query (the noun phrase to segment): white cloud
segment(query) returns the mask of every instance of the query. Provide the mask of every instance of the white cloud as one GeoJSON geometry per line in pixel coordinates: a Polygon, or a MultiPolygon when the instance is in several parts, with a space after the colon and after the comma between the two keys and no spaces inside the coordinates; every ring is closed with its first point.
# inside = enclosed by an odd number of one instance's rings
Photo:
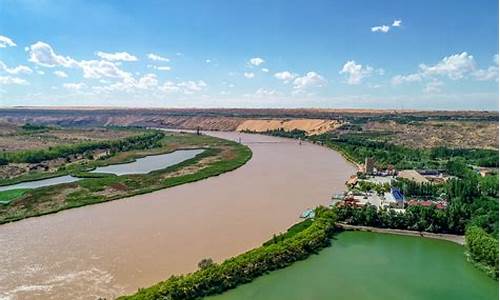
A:
{"type": "Polygon", "coordinates": [[[159,61],[168,62],[171,60],[168,58],[166,58],[159,55],[153,53],[149,53],[148,56],[149,59],[155,61],[159,61]]]}
{"type": "Polygon", "coordinates": [[[137,58],[137,57],[126,52],[122,52],[108,53],[100,51],[99,50],[96,54],[96,55],[101,58],[110,61],[125,61],[130,62],[139,60],[137,58]]]}
{"type": "Polygon", "coordinates": [[[373,68],[369,66],[364,67],[360,64],[355,64],[357,63],[353,60],[346,62],[343,67],[339,74],[347,74],[348,76],[347,83],[351,85],[358,84],[360,84],[363,79],[369,76],[373,73],[373,68]]]}
{"type": "Polygon", "coordinates": [[[452,80],[457,80],[470,77],[480,81],[498,80],[498,55],[493,56],[494,65],[489,66],[487,69],[477,69],[474,57],[466,52],[452,55],[445,57],[440,61],[437,64],[429,66],[424,64],[419,64],[419,70],[417,73],[405,75],[397,75],[392,78],[392,84],[397,85],[406,82],[413,82],[427,80],[434,80],[428,83],[424,91],[429,92],[436,92],[443,83],[436,80],[436,77],[443,76],[447,77],[452,80]]]}
{"type": "Polygon", "coordinates": [[[162,71],[170,71],[171,69],[171,67],[169,66],[159,66],[154,69],[156,69],[162,71]]]}
{"type": "Polygon", "coordinates": [[[386,25],[380,25],[382,26],[377,26],[371,27],[371,31],[374,32],[380,32],[387,33],[390,29],[390,27],[386,25]]]}
{"type": "Polygon", "coordinates": [[[7,76],[0,76],[0,85],[9,85],[13,84],[20,85],[25,85],[29,83],[25,80],[17,77],[7,76]]]}
{"type": "Polygon", "coordinates": [[[158,80],[156,75],[152,73],[148,73],[140,78],[135,85],[138,88],[142,89],[146,89],[157,86],[158,84],[158,80]]]}
{"type": "Polygon", "coordinates": [[[255,76],[255,74],[251,72],[244,72],[243,75],[245,78],[250,79],[254,78],[255,76]]]}
{"type": "Polygon", "coordinates": [[[262,88],[259,88],[255,93],[256,96],[261,97],[268,97],[277,96],[281,94],[277,91],[272,89],[271,90],[262,88]]]}
{"type": "Polygon", "coordinates": [[[163,92],[168,93],[176,92],[180,91],[180,88],[174,82],[170,81],[166,81],[160,88],[163,92]]]}
{"type": "Polygon", "coordinates": [[[499,71],[499,70],[498,66],[491,66],[486,69],[480,69],[472,73],[475,78],[476,79],[480,81],[485,81],[494,80],[498,81],[499,71]]]}
{"type": "Polygon", "coordinates": [[[472,55],[470,55],[466,52],[462,52],[462,53],[449,56],[444,58],[439,62],[436,65],[428,66],[422,63],[419,67],[422,73],[429,76],[436,75],[440,75],[447,76],[453,80],[457,80],[462,78],[468,73],[475,69],[475,61],[472,55]]]}
{"type": "MultiPolygon", "coordinates": [[[[130,93],[136,92],[138,90],[150,90],[158,86],[158,80],[156,74],[152,73],[148,73],[138,79],[131,77],[124,78],[122,81],[113,83],[109,85],[105,86],[101,86],[93,87],[93,89],[99,92],[111,92],[118,91],[130,93]]],[[[104,79],[99,81],[103,83],[108,83],[104,79]]]]}
{"type": "Polygon", "coordinates": [[[269,72],[269,69],[267,68],[262,68],[261,71],[267,73],[269,72]]]}
{"type": "Polygon", "coordinates": [[[258,66],[264,63],[265,61],[265,60],[259,57],[254,57],[256,58],[251,58],[249,61],[250,64],[256,66],[258,66]]]}
{"type": "Polygon", "coordinates": [[[169,66],[161,66],[151,65],[147,65],[148,68],[152,68],[156,70],[163,71],[170,71],[171,69],[171,67],[169,66]]]}
{"type": "Polygon", "coordinates": [[[63,86],[64,88],[72,90],[80,90],[86,87],[87,85],[85,83],[81,83],[82,82],[78,83],[64,83],[63,86]]]}
{"type": "Polygon", "coordinates": [[[282,82],[287,83],[296,78],[298,75],[294,73],[287,71],[282,71],[284,72],[279,72],[274,74],[274,77],[278,79],[284,81],[282,82]]]}
{"type": "Polygon", "coordinates": [[[98,79],[103,77],[118,78],[124,79],[131,77],[131,74],[120,69],[115,63],[103,60],[99,61],[97,60],[93,60],[87,61],[83,60],[77,64],[82,69],[84,78],[89,78],[98,79]]]}
{"type": "Polygon", "coordinates": [[[416,74],[402,75],[397,75],[392,78],[391,81],[392,84],[397,85],[407,82],[413,82],[422,81],[422,75],[415,73],[416,74]]]}
{"type": "Polygon", "coordinates": [[[425,87],[424,90],[425,93],[430,93],[430,94],[434,93],[438,93],[441,92],[441,87],[443,86],[443,82],[442,82],[438,80],[433,80],[429,82],[428,82],[425,87]]]}
{"type": "Polygon", "coordinates": [[[203,90],[207,85],[204,81],[200,80],[198,81],[185,81],[178,84],[179,87],[184,88],[184,92],[186,93],[191,92],[197,92],[203,90]]]}
{"type": "Polygon", "coordinates": [[[206,63],[210,63],[213,61],[210,59],[206,59],[205,61],[206,63]]]}
{"type": "MultiPolygon", "coordinates": [[[[371,27],[371,31],[374,32],[379,32],[386,33],[390,31],[391,29],[391,27],[387,25],[378,25],[380,26],[375,26],[371,27]]],[[[400,27],[402,23],[402,21],[401,19],[398,19],[394,20],[391,26],[394,27],[400,27]]]]}
{"type": "Polygon", "coordinates": [[[59,65],[66,67],[77,67],[78,65],[77,61],[69,57],[65,57],[56,54],[51,46],[43,42],[39,41],[29,47],[29,61],[36,64],[46,67],[53,67],[59,65]]]}
{"type": "Polygon", "coordinates": [[[482,81],[486,81],[493,80],[498,81],[499,75],[499,58],[497,53],[493,58],[494,65],[490,66],[486,69],[480,69],[472,73],[476,80],[482,81]]]}
{"type": "Polygon", "coordinates": [[[17,45],[13,42],[13,40],[5,36],[0,35],[0,48],[13,47],[17,45]]]}
{"type": "Polygon", "coordinates": [[[312,71],[305,74],[305,75],[301,77],[297,77],[293,82],[295,90],[296,89],[304,89],[312,87],[319,87],[323,86],[326,82],[326,80],[319,74],[315,72],[312,71]]]}
{"type": "Polygon", "coordinates": [[[15,75],[20,74],[30,74],[33,72],[32,69],[26,66],[22,65],[17,66],[13,68],[6,67],[8,66],[0,60],[0,71],[4,71],[9,74],[15,75]]]}
{"type": "Polygon", "coordinates": [[[208,86],[203,80],[193,81],[189,80],[191,81],[185,81],[178,83],[176,83],[172,81],[166,81],[159,89],[167,93],[180,92],[181,92],[187,95],[190,95],[194,93],[199,92],[203,90],[208,86]]]}
{"type": "Polygon", "coordinates": [[[60,78],[67,78],[68,76],[65,72],[61,71],[57,71],[53,72],[54,75],[60,78]]]}
{"type": "Polygon", "coordinates": [[[393,27],[400,27],[402,22],[402,20],[398,19],[396,20],[394,20],[392,24],[393,27]]]}

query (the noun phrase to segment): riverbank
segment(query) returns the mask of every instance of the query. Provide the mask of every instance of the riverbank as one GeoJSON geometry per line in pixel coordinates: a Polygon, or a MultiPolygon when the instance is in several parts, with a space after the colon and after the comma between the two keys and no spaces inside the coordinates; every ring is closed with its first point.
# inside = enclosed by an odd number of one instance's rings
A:
{"type": "Polygon", "coordinates": [[[297,262],[288,267],[264,275],[249,283],[215,296],[207,297],[202,300],[260,300],[264,299],[281,300],[328,299],[382,300],[392,299],[419,300],[437,299],[442,300],[498,300],[498,282],[493,280],[467,262],[463,256],[463,247],[453,243],[430,239],[372,232],[344,231],[334,235],[330,246],[302,261],[297,262]]]}
{"type": "Polygon", "coordinates": [[[465,236],[459,235],[446,234],[434,233],[422,232],[406,230],[395,229],[385,228],[381,228],[366,226],[359,226],[351,225],[340,222],[336,224],[344,230],[349,231],[361,231],[381,233],[411,236],[429,238],[449,241],[461,245],[465,245],[465,236]]]}
{"type": "Polygon", "coordinates": [[[330,245],[330,240],[335,231],[335,214],[329,209],[318,207],[315,211],[316,216],[313,222],[299,231],[287,235],[282,239],[277,239],[273,242],[267,244],[226,260],[218,265],[210,260],[205,260],[205,264],[199,263],[199,270],[189,274],[178,276],[173,276],[166,280],[148,288],[140,289],[135,295],[120,297],[120,300],[153,300],[162,298],[169,299],[186,300],[215,295],[249,282],[262,275],[275,270],[284,268],[299,260],[302,260],[330,245]]]}
{"type": "Polygon", "coordinates": [[[150,286],[174,275],[190,273],[197,269],[197,263],[204,258],[212,258],[214,262],[220,262],[260,246],[272,237],[274,233],[282,232],[297,222],[304,209],[330,204],[331,194],[343,191],[345,179],[356,170],[337,153],[321,146],[307,143],[300,145],[294,141],[272,137],[231,132],[208,133],[227,140],[240,141],[252,150],[252,158],[246,164],[231,172],[195,182],[115,201],[66,210],[59,213],[20,221],[0,226],[0,234],[3,238],[0,250],[0,263],[5,271],[0,278],[0,296],[23,299],[57,300],[72,299],[113,299],[119,296],[136,292],[138,288],[150,286]],[[31,267],[36,261],[36,268],[31,267]]]}
{"type": "MultiPolygon", "coordinates": [[[[12,200],[7,205],[0,205],[0,224],[20,220],[25,218],[39,216],[58,212],[67,209],[115,200],[152,192],[158,190],[219,175],[239,167],[247,162],[251,157],[251,152],[249,148],[237,143],[207,136],[197,136],[190,134],[169,134],[162,139],[162,147],[149,150],[141,150],[130,153],[121,153],[111,159],[115,162],[124,162],[124,157],[135,158],[171,152],[182,149],[204,149],[205,151],[191,159],[186,160],[178,164],[169,167],[156,170],[146,174],[138,174],[118,176],[113,175],[101,176],[93,176],[78,181],[24,191],[20,197],[12,200]]],[[[102,163],[109,165],[110,161],[102,163]]]]}

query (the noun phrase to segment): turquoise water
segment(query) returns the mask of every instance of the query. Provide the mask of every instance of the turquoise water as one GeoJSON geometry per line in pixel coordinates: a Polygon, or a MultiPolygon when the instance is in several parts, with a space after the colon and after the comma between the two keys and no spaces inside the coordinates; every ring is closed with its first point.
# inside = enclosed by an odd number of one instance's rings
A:
{"type": "Polygon", "coordinates": [[[287,268],[273,272],[257,279],[251,283],[244,285],[220,295],[208,298],[211,300],[280,299],[286,300],[332,299],[385,300],[389,299],[408,300],[424,299],[451,300],[462,300],[498,299],[498,282],[490,278],[465,260],[463,247],[450,242],[414,237],[364,232],[345,232],[336,236],[331,246],[306,260],[298,262],[287,268]]]}

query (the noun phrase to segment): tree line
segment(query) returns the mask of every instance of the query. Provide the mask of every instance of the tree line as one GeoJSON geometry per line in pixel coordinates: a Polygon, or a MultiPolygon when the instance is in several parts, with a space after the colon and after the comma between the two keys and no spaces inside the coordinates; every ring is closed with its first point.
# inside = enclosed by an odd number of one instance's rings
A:
{"type": "Polygon", "coordinates": [[[66,158],[72,155],[83,154],[90,151],[101,149],[102,150],[108,150],[112,153],[141,149],[150,149],[156,147],[161,146],[161,140],[164,136],[164,133],[157,131],[153,131],[138,135],[116,140],[86,142],[75,144],[54,146],[46,149],[28,150],[0,153],[0,164],[17,163],[38,163],[43,161],[61,158],[66,158]]]}
{"type": "Polygon", "coordinates": [[[306,139],[332,146],[342,151],[359,163],[362,163],[366,157],[373,157],[380,168],[384,168],[391,164],[399,169],[436,168],[447,168],[446,162],[450,160],[459,160],[465,163],[485,167],[499,167],[498,151],[487,149],[457,149],[445,147],[437,147],[429,149],[414,148],[410,148],[392,143],[386,140],[386,135],[379,133],[345,133],[341,134],[329,132],[317,135],[308,136],[305,131],[296,129],[291,131],[286,131],[282,129],[276,130],[267,130],[265,134],[276,136],[300,139],[306,139]]]}
{"type": "Polygon", "coordinates": [[[472,226],[468,228],[465,236],[466,238],[466,244],[467,250],[472,260],[476,262],[492,276],[498,278],[499,270],[499,255],[498,257],[499,249],[498,240],[493,238],[489,235],[481,228],[477,226],[472,226]]]}
{"type": "Polygon", "coordinates": [[[284,239],[280,239],[232,258],[226,260],[220,264],[215,263],[210,259],[205,259],[200,262],[198,271],[190,274],[172,277],[151,287],[139,290],[136,294],[119,298],[123,300],[139,299],[143,300],[162,299],[180,300],[189,299],[198,299],[211,295],[218,294],[242,284],[247,283],[260,276],[274,270],[286,267],[296,261],[304,259],[330,244],[332,236],[336,229],[335,222],[335,215],[332,210],[320,207],[316,209],[316,217],[312,223],[301,231],[284,239]]]}
{"type": "MultiPolygon", "coordinates": [[[[409,148],[384,141],[382,136],[376,137],[364,134],[346,134],[340,135],[327,133],[306,137],[310,140],[322,143],[343,152],[361,164],[365,157],[373,157],[380,168],[390,164],[399,169],[431,168],[440,169],[455,177],[442,184],[418,183],[406,180],[399,180],[393,183],[407,196],[421,198],[443,196],[449,201],[446,209],[439,209],[435,206],[409,206],[404,213],[399,213],[391,209],[379,209],[369,205],[359,208],[347,206],[336,208],[337,219],[348,224],[422,231],[438,233],[466,234],[468,252],[473,260],[491,270],[493,275],[498,278],[499,190],[499,182],[498,173],[482,177],[473,170],[470,165],[486,167],[498,167],[498,151],[483,149],[454,149],[443,147],[428,149],[409,148]]],[[[274,131],[272,135],[292,137],[303,136],[299,133],[292,134],[274,131]]]]}

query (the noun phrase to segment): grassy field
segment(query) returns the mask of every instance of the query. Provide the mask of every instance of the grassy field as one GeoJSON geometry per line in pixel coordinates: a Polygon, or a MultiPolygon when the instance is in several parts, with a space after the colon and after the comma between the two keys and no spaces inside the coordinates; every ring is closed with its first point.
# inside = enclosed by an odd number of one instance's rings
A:
{"type": "Polygon", "coordinates": [[[0,204],[4,204],[2,205],[8,204],[13,200],[17,198],[19,198],[23,195],[29,190],[26,189],[14,189],[16,190],[12,190],[4,191],[0,192],[0,204]]]}
{"type": "Polygon", "coordinates": [[[251,158],[252,153],[248,147],[234,142],[207,136],[198,136],[191,134],[181,134],[173,133],[167,135],[163,138],[161,147],[152,149],[123,152],[99,163],[105,165],[125,162],[149,155],[162,154],[182,149],[205,149],[205,151],[193,158],[173,166],[141,175],[125,175],[121,176],[109,175],[92,176],[91,178],[85,178],[77,182],[69,183],[23,191],[22,194],[6,196],[2,194],[1,198],[9,199],[9,204],[0,205],[0,224],[30,217],[53,213],[66,209],[128,197],[203,179],[208,177],[215,176],[239,167],[251,158]]]}

